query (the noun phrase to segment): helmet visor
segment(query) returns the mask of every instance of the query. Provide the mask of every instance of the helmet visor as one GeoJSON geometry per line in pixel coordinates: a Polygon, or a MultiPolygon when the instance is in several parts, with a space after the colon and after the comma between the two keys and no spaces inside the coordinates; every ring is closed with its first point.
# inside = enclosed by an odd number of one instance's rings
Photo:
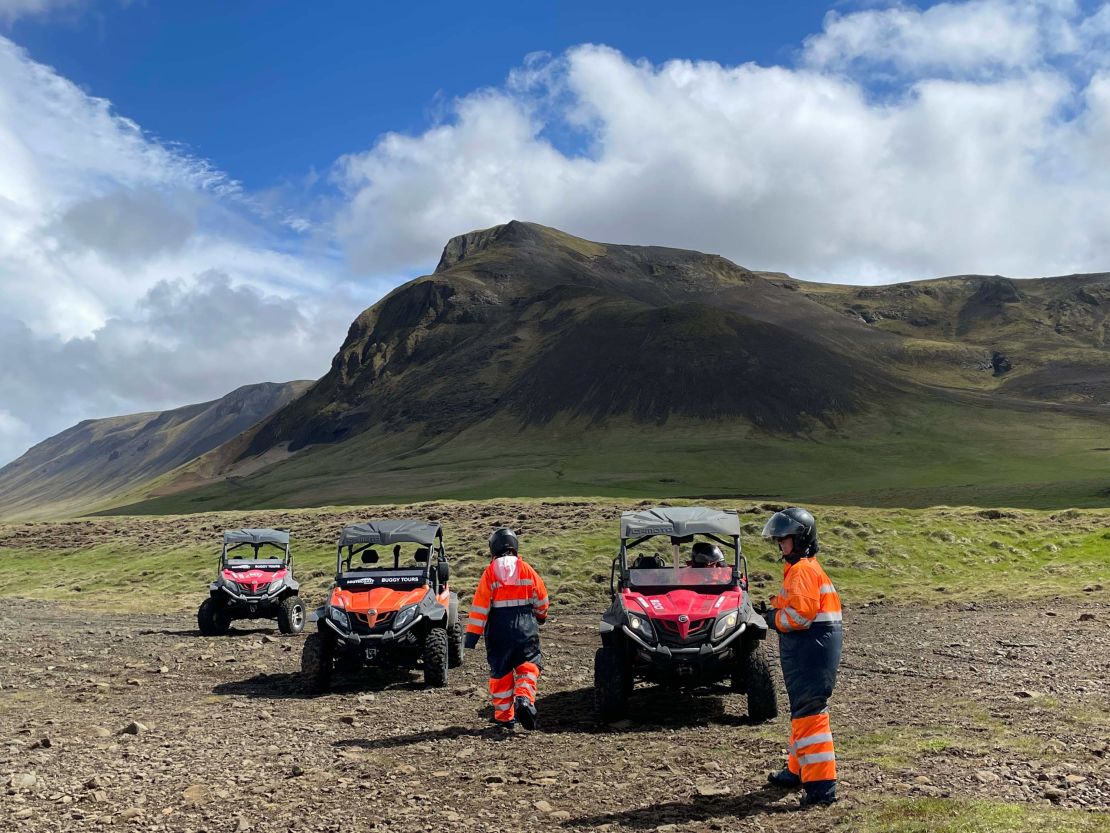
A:
{"type": "Polygon", "coordinates": [[[763,538],[780,538],[805,533],[805,527],[795,519],[781,512],[777,512],[766,523],[761,534],[763,538]]]}

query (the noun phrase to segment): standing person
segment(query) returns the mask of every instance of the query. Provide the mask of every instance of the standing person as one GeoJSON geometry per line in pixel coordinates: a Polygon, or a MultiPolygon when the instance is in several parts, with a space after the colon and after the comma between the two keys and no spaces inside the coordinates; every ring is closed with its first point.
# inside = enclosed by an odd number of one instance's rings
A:
{"type": "Polygon", "coordinates": [[[518,555],[518,538],[509,528],[499,528],[489,538],[491,561],[483,573],[469,611],[465,641],[466,647],[473,650],[484,633],[490,672],[490,691],[493,703],[495,724],[504,729],[514,730],[518,720],[525,729],[534,729],[536,725],[536,688],[543,665],[538,626],[546,620],[549,604],[546,587],[538,573],[518,555]]]}
{"type": "Polygon", "coordinates": [[[841,605],[838,593],[815,557],[819,549],[815,520],[809,511],[792,506],[776,513],[767,521],[761,536],[776,540],[785,562],[782,590],[770,601],[774,611],[773,626],[779,633],[780,661],[791,708],[791,731],[788,761],[784,769],[769,776],[770,784],[786,788],[804,787],[801,806],[829,804],[836,800],[836,771],[835,754],[829,719],[828,700],[835,686],[843,639],[841,605]]]}

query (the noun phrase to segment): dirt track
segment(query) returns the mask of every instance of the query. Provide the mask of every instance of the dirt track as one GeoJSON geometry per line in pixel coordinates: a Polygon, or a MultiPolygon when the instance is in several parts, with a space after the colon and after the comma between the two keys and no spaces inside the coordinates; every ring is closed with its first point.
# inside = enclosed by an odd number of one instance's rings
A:
{"type": "Polygon", "coordinates": [[[878,605],[847,612],[846,657],[832,710],[844,798],[835,808],[797,815],[795,797],[764,788],[764,773],[782,760],[786,717],[758,727],[746,723],[744,699],[721,693],[702,697],[645,688],[634,695],[632,721],[625,727],[601,732],[592,719],[592,655],[597,643],[595,614],[561,614],[543,631],[548,669],[540,684],[541,731],[497,740],[488,731],[483,656],[473,651],[446,690],[424,690],[416,673],[379,677],[341,677],[336,694],[306,698],[297,679],[301,638],[280,638],[270,627],[239,629],[226,638],[201,639],[189,615],[111,615],[87,613],[38,602],[8,601],[0,625],[0,828],[18,830],[282,831],[611,829],[818,831],[836,827],[894,797],[986,798],[1098,811],[1110,811],[1110,644],[1107,605],[1023,606],[910,609],[878,605]],[[136,735],[122,732],[133,720],[145,725],[136,735]]]}

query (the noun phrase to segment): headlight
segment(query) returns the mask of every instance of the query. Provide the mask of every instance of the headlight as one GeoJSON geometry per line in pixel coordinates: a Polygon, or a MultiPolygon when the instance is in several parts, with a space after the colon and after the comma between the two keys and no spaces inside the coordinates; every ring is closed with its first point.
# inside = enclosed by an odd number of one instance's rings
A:
{"type": "Polygon", "coordinates": [[[732,611],[721,616],[715,624],[712,635],[712,640],[717,640],[722,638],[737,626],[739,619],[738,611],[732,611]]]}
{"type": "Polygon", "coordinates": [[[333,606],[328,606],[328,615],[331,620],[345,629],[349,629],[350,627],[348,615],[342,610],[333,606]]]}
{"type": "Polygon", "coordinates": [[[231,591],[236,593],[240,593],[240,587],[238,583],[234,579],[225,577],[222,580],[224,585],[231,591]]]}
{"type": "Polygon", "coordinates": [[[265,588],[266,592],[271,593],[275,592],[282,587],[285,583],[285,578],[278,578],[273,581],[265,588]]]}
{"type": "Polygon", "coordinates": [[[417,605],[410,605],[399,612],[394,621],[392,629],[396,631],[405,627],[415,619],[417,612],[417,605]]]}
{"type": "Polygon", "coordinates": [[[629,611],[627,614],[629,628],[636,634],[646,641],[651,642],[655,642],[655,633],[649,619],[636,613],[629,611]]]}

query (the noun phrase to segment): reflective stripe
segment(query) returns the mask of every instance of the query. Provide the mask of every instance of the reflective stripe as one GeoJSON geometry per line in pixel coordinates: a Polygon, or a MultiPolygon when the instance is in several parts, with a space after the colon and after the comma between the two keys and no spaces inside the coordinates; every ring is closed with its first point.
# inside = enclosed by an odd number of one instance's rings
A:
{"type": "Polygon", "coordinates": [[[513,708],[512,702],[507,704],[494,704],[494,711],[507,711],[513,708]]]}
{"type": "Polygon", "coordinates": [[[546,595],[541,599],[535,600],[535,604],[539,607],[545,606],[549,604],[549,599],[546,595]]]}
{"type": "Polygon", "coordinates": [[[491,607],[496,608],[510,607],[531,606],[533,601],[530,599],[509,599],[507,600],[492,601],[491,607]]]}
{"type": "Polygon", "coordinates": [[[475,614],[488,614],[490,608],[472,605],[469,612],[472,617],[475,614]]]}
{"type": "Polygon", "coordinates": [[[519,680],[525,680],[538,681],[538,675],[530,673],[520,674],[517,678],[519,680]]]}
{"type": "Polygon", "coordinates": [[[819,733],[799,740],[795,742],[792,747],[795,752],[800,749],[816,744],[826,742],[831,742],[833,739],[831,733],[819,733]]]}
{"type": "Polygon", "coordinates": [[[495,580],[492,584],[492,589],[496,590],[502,587],[527,586],[531,586],[535,583],[530,579],[523,579],[513,582],[507,582],[503,583],[495,580]]]}
{"type": "Polygon", "coordinates": [[[821,612],[815,617],[814,622],[842,622],[842,612],[821,612]]]}
{"type": "Polygon", "coordinates": [[[800,627],[803,627],[811,623],[791,606],[786,606],[780,610],[796,624],[800,627]]]}
{"type": "Polygon", "coordinates": [[[491,692],[491,697],[504,699],[512,696],[513,692],[510,688],[510,690],[495,692],[491,692]]]}
{"type": "Polygon", "coordinates": [[[819,587],[819,594],[829,594],[836,593],[835,587],[831,584],[824,584],[819,587]]]}
{"type": "Polygon", "coordinates": [[[812,764],[830,761],[835,761],[835,752],[823,752],[821,753],[815,753],[808,755],[799,756],[797,760],[802,767],[812,764]]]}

